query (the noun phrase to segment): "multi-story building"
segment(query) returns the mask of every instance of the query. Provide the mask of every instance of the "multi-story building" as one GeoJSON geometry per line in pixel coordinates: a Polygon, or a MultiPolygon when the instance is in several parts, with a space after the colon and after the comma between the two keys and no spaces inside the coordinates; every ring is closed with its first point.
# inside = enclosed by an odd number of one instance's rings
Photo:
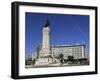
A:
{"type": "Polygon", "coordinates": [[[57,57],[61,54],[65,55],[64,56],[64,59],[67,59],[69,55],[70,56],[73,56],[75,60],[76,59],[85,58],[85,45],[55,45],[51,47],[52,53],[53,56],[56,57],[57,57]]]}

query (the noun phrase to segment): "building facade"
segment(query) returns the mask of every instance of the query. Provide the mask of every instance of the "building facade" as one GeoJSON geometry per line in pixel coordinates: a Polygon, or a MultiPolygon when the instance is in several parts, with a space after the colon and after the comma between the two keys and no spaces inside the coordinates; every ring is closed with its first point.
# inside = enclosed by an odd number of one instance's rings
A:
{"type": "Polygon", "coordinates": [[[64,58],[64,59],[68,59],[68,56],[73,56],[75,58],[73,59],[78,59],[85,58],[85,45],[56,45],[51,47],[52,51],[52,55],[55,57],[57,57],[61,54],[63,54],[64,58]]]}

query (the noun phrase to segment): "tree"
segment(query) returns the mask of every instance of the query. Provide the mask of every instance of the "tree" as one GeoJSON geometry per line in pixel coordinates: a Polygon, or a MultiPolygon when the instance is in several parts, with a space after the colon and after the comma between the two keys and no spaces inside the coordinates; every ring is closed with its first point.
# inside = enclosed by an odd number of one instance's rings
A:
{"type": "Polygon", "coordinates": [[[59,56],[59,57],[61,64],[62,65],[64,58],[63,59],[64,55],[61,53],[59,56]]]}
{"type": "Polygon", "coordinates": [[[69,58],[66,60],[70,61],[73,61],[74,60],[74,56],[69,55],[67,58],[69,58]]]}
{"type": "Polygon", "coordinates": [[[32,61],[32,65],[34,65],[36,60],[34,58],[32,61]]]}

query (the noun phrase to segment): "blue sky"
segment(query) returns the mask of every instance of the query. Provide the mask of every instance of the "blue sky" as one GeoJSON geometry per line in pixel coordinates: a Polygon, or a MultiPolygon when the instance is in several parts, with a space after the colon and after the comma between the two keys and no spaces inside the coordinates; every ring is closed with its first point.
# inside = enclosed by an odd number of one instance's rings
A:
{"type": "Polygon", "coordinates": [[[42,29],[44,25],[46,19],[47,17],[50,23],[51,35],[51,44],[54,45],[71,44],[81,43],[84,42],[86,46],[86,49],[89,50],[89,16],[87,15],[77,15],[61,14],[56,14],[40,13],[32,13],[26,12],[25,19],[25,52],[26,56],[28,56],[32,54],[36,49],[36,48],[42,41],[42,29]]]}

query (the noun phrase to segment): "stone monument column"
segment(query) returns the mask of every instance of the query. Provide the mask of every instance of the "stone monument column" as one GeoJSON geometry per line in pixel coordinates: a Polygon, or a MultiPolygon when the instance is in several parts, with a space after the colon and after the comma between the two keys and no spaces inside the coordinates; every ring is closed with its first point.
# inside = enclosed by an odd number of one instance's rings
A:
{"type": "Polygon", "coordinates": [[[49,22],[47,19],[46,22],[43,28],[42,33],[42,47],[40,56],[45,57],[47,57],[51,55],[50,42],[50,30],[49,25],[50,27],[49,22]]]}
{"type": "Polygon", "coordinates": [[[48,20],[46,20],[45,24],[42,31],[42,46],[40,51],[39,52],[39,56],[35,64],[36,65],[50,65],[52,62],[52,56],[51,49],[50,45],[51,47],[50,40],[50,26],[49,28],[50,25],[48,20]]]}

